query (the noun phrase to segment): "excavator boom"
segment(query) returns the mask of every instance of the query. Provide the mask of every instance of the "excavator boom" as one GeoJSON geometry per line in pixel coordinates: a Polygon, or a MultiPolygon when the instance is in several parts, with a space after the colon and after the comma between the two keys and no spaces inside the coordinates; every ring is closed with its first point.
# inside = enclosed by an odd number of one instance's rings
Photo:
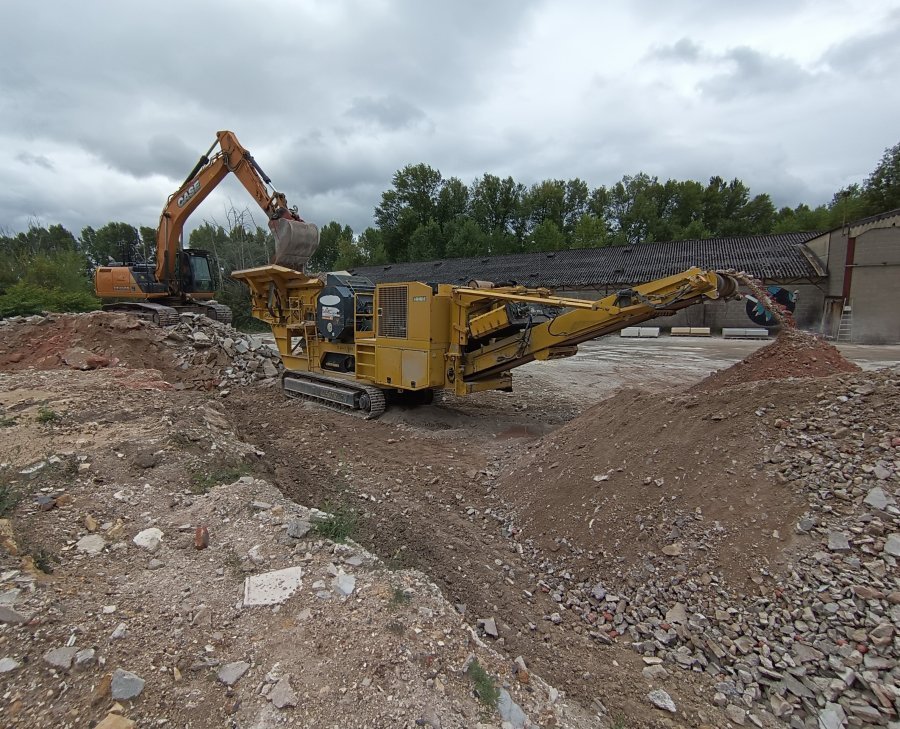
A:
{"type": "Polygon", "coordinates": [[[290,209],[283,193],[268,190],[271,181],[247,149],[242,146],[232,131],[219,131],[215,142],[201,158],[181,187],[170,196],[160,218],[157,235],[156,279],[167,284],[172,295],[182,294],[181,279],[178,269],[178,254],[181,249],[181,238],[185,223],[194,211],[229,173],[233,173],[268,217],[270,227],[276,239],[276,261],[301,271],[318,245],[318,236],[315,227],[304,222],[294,209],[290,209]],[[219,150],[210,157],[216,146],[219,150]]]}
{"type": "Polygon", "coordinates": [[[218,265],[210,252],[182,247],[182,234],[187,219],[229,173],[233,173],[265,213],[276,241],[274,263],[283,264],[301,272],[318,245],[318,228],[300,218],[295,208],[289,208],[284,194],[271,189],[271,180],[231,131],[218,131],[214,142],[193,168],[183,183],[168,199],[161,214],[156,236],[156,264],[122,262],[98,267],[95,273],[95,294],[106,301],[104,309],[129,311],[164,325],[178,322],[179,311],[194,311],[227,322],[232,321],[229,308],[211,300],[218,287],[218,265]]]}

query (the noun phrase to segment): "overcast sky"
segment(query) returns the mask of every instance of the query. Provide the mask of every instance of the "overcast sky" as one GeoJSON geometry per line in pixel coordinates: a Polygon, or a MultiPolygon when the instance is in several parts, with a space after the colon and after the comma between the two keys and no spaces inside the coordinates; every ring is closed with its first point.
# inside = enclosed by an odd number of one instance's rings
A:
{"type": "MultiPolygon", "coordinates": [[[[323,225],[333,218],[362,231],[397,168],[421,161],[468,182],[486,171],[528,183],[543,179],[581,177],[593,187],[641,171],[664,178],[741,177],[756,192],[770,192],[777,204],[825,203],[840,186],[865,178],[886,148],[900,141],[900,1],[848,0],[725,2],[721,0],[633,0],[620,2],[459,0],[439,4],[422,0],[310,1],[189,0],[152,2],[44,0],[0,3],[4,40],[0,48],[0,230],[21,231],[32,221],[63,224],[75,232],[113,220],[155,226],[163,205],[221,129],[232,129],[305,218],[323,225]]],[[[253,202],[232,178],[198,209],[189,227],[208,219],[223,222],[229,201],[241,209],[253,202]]]]}

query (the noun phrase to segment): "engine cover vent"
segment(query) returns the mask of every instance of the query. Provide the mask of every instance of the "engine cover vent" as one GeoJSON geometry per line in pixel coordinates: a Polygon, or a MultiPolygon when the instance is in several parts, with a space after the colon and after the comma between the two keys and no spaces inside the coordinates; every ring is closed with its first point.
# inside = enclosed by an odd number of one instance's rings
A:
{"type": "Polygon", "coordinates": [[[378,305],[378,336],[383,337],[403,339],[407,339],[408,309],[408,285],[382,285],[377,288],[378,305]]]}

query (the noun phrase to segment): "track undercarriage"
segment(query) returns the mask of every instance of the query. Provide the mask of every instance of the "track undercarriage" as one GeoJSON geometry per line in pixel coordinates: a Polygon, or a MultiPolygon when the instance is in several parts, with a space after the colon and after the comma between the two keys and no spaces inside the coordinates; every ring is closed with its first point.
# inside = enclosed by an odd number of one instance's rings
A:
{"type": "Polygon", "coordinates": [[[172,306],[153,302],[139,302],[120,302],[103,305],[103,310],[130,314],[139,318],[151,321],[159,326],[165,327],[177,325],[180,321],[180,313],[195,313],[226,324],[230,324],[232,320],[232,313],[229,307],[214,301],[203,302],[197,301],[172,306]]]}
{"type": "Polygon", "coordinates": [[[282,389],[286,396],[316,403],[337,411],[356,415],[368,420],[377,418],[385,411],[387,399],[384,391],[379,388],[346,379],[310,373],[287,370],[282,377],[282,389]]]}

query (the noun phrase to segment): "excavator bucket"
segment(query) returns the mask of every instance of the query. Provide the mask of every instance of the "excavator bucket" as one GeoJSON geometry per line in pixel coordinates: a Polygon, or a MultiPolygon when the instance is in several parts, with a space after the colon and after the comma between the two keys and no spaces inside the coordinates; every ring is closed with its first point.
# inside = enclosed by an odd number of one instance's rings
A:
{"type": "Polygon", "coordinates": [[[279,265],[304,273],[306,264],[319,245],[319,230],[315,224],[282,218],[270,221],[270,225],[276,242],[275,255],[272,263],[279,265]]]}

